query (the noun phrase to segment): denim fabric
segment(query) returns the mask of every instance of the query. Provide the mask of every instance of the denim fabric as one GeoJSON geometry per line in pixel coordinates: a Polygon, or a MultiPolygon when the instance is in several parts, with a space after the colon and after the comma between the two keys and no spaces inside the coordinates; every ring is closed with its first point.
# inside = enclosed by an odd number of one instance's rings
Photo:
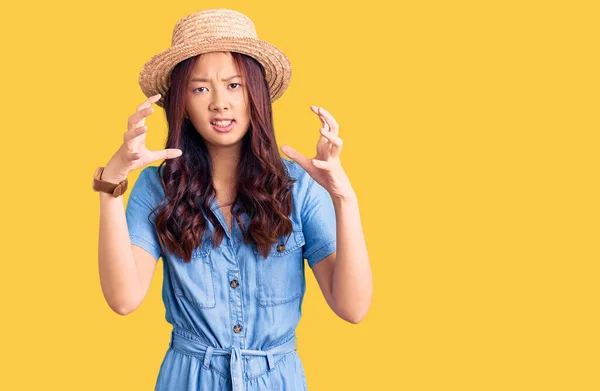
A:
{"type": "MultiPolygon", "coordinates": [[[[160,368],[155,390],[306,390],[306,379],[301,361],[294,347],[296,327],[301,317],[301,307],[306,288],[304,258],[311,268],[322,259],[336,250],[336,226],[335,211],[329,194],[299,164],[281,157],[289,175],[297,180],[293,185],[293,208],[289,217],[293,224],[293,233],[283,236],[273,245],[267,258],[262,257],[255,245],[243,243],[241,229],[234,220],[231,233],[215,200],[210,208],[227,234],[219,247],[213,247],[210,235],[215,230],[209,220],[201,245],[194,250],[191,263],[187,264],[169,251],[166,255],[161,251],[154,223],[155,213],[148,218],[151,210],[159,204],[164,194],[156,166],[149,166],[143,169],[131,190],[126,210],[126,217],[131,243],[144,248],[157,260],[162,256],[164,274],[162,296],[166,312],[166,319],[173,327],[170,344],[160,368]],[[239,285],[229,284],[236,279],[239,285]]],[[[242,219],[247,226],[249,218],[243,213],[242,219]]]]}

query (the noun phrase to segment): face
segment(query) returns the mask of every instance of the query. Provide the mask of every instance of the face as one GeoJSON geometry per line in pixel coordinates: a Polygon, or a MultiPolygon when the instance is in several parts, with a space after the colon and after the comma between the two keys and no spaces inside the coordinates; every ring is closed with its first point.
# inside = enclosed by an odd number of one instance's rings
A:
{"type": "Polygon", "coordinates": [[[199,57],[192,71],[186,95],[186,112],[188,117],[207,144],[207,148],[240,146],[242,138],[248,130],[250,121],[245,82],[241,77],[239,71],[236,67],[232,55],[228,52],[213,52],[203,54],[199,57]],[[215,123],[218,118],[224,121],[215,123]]]}

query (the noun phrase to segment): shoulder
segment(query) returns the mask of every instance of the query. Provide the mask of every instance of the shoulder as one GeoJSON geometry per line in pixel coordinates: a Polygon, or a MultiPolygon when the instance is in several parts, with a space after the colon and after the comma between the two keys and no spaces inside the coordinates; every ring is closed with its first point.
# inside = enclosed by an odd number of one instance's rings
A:
{"type": "Polygon", "coordinates": [[[134,188],[131,195],[136,197],[145,198],[149,198],[155,201],[164,198],[164,192],[161,180],[159,179],[158,166],[148,166],[142,169],[134,185],[134,188]]]}
{"type": "Polygon", "coordinates": [[[312,179],[305,169],[301,165],[294,161],[288,159],[282,156],[281,158],[288,172],[288,174],[291,178],[295,179],[298,186],[296,187],[300,187],[300,185],[304,184],[312,179]]]}
{"type": "Polygon", "coordinates": [[[281,157],[288,172],[288,175],[296,181],[293,186],[293,194],[296,199],[304,199],[307,194],[314,186],[316,182],[301,165],[294,161],[283,157],[281,157]]]}
{"type": "Polygon", "coordinates": [[[293,194],[295,201],[300,203],[303,207],[307,199],[319,198],[325,190],[320,184],[316,182],[302,166],[296,162],[282,157],[282,159],[287,168],[289,176],[296,180],[293,187],[293,194]]]}

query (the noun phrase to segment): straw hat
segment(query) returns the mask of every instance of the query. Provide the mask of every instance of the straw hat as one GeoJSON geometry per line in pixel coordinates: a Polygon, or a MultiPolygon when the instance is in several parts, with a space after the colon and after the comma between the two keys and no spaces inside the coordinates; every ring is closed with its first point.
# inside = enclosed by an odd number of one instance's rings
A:
{"type": "Polygon", "coordinates": [[[288,87],[291,77],[291,63],[282,51],[268,42],[258,39],[254,24],[247,16],[237,11],[226,9],[209,9],[193,13],[181,19],[174,27],[171,47],[155,55],[143,65],[139,78],[139,84],[144,94],[148,97],[161,93],[161,99],[155,103],[163,108],[164,98],[170,85],[170,73],[177,64],[186,59],[202,53],[218,51],[226,51],[237,52],[251,56],[259,62],[264,68],[272,102],[279,98],[288,87]]]}

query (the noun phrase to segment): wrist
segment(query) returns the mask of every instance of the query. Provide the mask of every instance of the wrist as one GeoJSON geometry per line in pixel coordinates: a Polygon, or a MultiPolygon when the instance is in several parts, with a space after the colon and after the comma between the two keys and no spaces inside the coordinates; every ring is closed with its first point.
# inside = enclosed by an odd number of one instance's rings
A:
{"type": "Polygon", "coordinates": [[[107,164],[102,173],[100,177],[101,180],[110,183],[114,184],[118,184],[127,179],[127,174],[120,173],[118,170],[116,170],[109,166],[109,165],[111,163],[107,164]]]}
{"type": "Polygon", "coordinates": [[[353,188],[351,187],[347,187],[349,188],[341,189],[332,194],[330,194],[333,200],[336,201],[353,201],[357,200],[357,195],[353,188]]]}
{"type": "Polygon", "coordinates": [[[119,197],[127,190],[128,186],[128,182],[127,178],[121,180],[121,176],[112,174],[110,170],[105,177],[104,174],[104,168],[100,166],[96,168],[92,185],[94,191],[107,193],[115,197],[119,197]]]}

